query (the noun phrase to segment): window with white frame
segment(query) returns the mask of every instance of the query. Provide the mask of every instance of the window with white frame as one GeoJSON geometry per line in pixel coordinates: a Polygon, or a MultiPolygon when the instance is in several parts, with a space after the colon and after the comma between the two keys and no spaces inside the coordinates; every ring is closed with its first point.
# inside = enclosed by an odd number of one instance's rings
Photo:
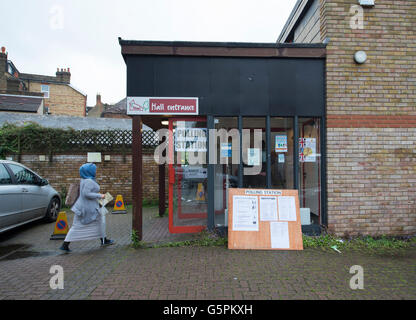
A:
{"type": "Polygon", "coordinates": [[[47,98],[49,98],[49,85],[41,85],[41,92],[44,93],[44,97],[47,98]]]}
{"type": "Polygon", "coordinates": [[[14,74],[12,65],[10,64],[8,64],[8,72],[11,76],[12,75],[14,74]]]}

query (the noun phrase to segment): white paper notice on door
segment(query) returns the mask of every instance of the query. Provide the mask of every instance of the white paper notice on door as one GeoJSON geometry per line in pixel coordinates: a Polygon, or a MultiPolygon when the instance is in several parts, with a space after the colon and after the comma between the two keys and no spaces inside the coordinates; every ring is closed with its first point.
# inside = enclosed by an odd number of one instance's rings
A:
{"type": "Polygon", "coordinates": [[[282,221],[296,221],[297,219],[296,212],[295,197],[291,196],[282,196],[278,198],[278,202],[279,220],[282,221]]]}
{"type": "Polygon", "coordinates": [[[233,231],[259,231],[258,212],[258,196],[233,196],[233,231]]]}
{"type": "Polygon", "coordinates": [[[271,222],[270,224],[271,244],[271,248],[276,249],[286,249],[290,248],[289,239],[289,237],[288,222],[271,222]]]}
{"type": "Polygon", "coordinates": [[[260,197],[260,220],[263,221],[276,221],[278,220],[277,215],[277,197],[260,197]]]}

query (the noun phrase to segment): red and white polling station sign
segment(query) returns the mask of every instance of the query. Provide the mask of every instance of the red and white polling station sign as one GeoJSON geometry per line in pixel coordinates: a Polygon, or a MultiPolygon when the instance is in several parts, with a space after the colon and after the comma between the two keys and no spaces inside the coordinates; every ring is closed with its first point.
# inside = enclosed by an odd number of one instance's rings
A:
{"type": "Polygon", "coordinates": [[[130,115],[198,115],[198,98],[172,97],[127,97],[127,114],[130,115]]]}

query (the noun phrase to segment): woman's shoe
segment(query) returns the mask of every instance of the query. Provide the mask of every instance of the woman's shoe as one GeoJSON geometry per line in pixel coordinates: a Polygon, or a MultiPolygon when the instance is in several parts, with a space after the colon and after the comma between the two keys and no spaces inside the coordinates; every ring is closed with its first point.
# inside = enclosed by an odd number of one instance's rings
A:
{"type": "Polygon", "coordinates": [[[110,245],[114,244],[114,240],[110,240],[106,238],[105,237],[104,241],[101,241],[101,245],[104,246],[110,245]]]}
{"type": "Polygon", "coordinates": [[[68,253],[72,251],[68,246],[62,245],[59,249],[68,253]]]}

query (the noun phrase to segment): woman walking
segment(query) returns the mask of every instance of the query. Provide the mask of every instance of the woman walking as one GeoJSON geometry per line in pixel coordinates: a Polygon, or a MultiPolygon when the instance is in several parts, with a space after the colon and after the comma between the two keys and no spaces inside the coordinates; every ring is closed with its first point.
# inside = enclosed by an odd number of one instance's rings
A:
{"type": "Polygon", "coordinates": [[[67,252],[70,252],[69,246],[70,242],[85,240],[100,239],[101,245],[110,245],[115,242],[106,238],[105,231],[105,225],[103,224],[98,200],[102,199],[106,196],[99,193],[100,187],[95,180],[96,174],[96,165],[92,163],[88,163],[81,166],[79,171],[81,179],[80,186],[80,193],[79,197],[71,209],[75,214],[73,224],[66,237],[60,249],[67,252]]]}

